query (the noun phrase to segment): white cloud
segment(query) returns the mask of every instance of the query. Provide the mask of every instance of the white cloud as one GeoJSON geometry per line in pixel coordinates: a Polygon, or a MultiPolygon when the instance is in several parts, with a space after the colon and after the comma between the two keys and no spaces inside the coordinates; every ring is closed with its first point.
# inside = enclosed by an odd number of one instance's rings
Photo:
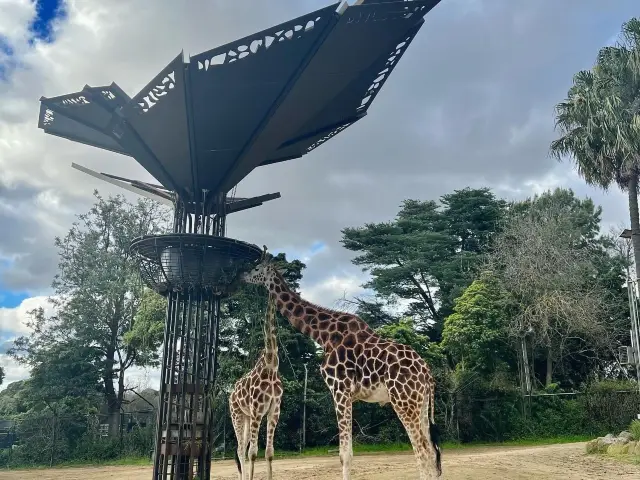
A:
{"type": "Polygon", "coordinates": [[[26,366],[21,365],[7,355],[5,354],[0,354],[0,367],[3,368],[5,375],[2,385],[0,385],[0,391],[6,388],[11,383],[28,378],[29,374],[29,370],[26,366]]]}
{"type": "Polygon", "coordinates": [[[23,334],[27,334],[31,331],[26,324],[29,319],[29,312],[35,309],[42,307],[45,311],[46,316],[53,314],[53,306],[48,302],[48,297],[41,296],[24,299],[16,308],[0,308],[0,334],[14,333],[18,335],[23,334]]]}
{"type": "Polygon", "coordinates": [[[346,275],[342,276],[332,275],[323,280],[311,285],[307,285],[303,282],[301,286],[301,295],[308,301],[331,308],[340,308],[342,299],[348,299],[365,294],[366,290],[361,286],[364,282],[364,278],[359,276],[346,275]]]}
{"type": "Polygon", "coordinates": [[[0,0],[0,11],[3,13],[0,16],[0,37],[4,37],[10,45],[20,45],[25,43],[28,37],[28,25],[35,12],[35,2],[28,0],[0,0]]]}

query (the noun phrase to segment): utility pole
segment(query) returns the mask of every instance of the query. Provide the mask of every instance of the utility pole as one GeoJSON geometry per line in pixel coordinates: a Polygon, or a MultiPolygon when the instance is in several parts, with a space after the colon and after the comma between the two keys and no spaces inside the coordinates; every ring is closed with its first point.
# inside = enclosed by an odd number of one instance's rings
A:
{"type": "MultiPolygon", "coordinates": [[[[640,392],[640,319],[638,313],[638,280],[633,278],[627,265],[627,286],[630,312],[631,328],[630,332],[631,344],[630,348],[626,347],[627,364],[635,364],[639,394],[640,392]]],[[[618,236],[630,242],[632,233],[630,229],[626,229],[618,236]]],[[[636,278],[640,272],[635,272],[636,278]]],[[[640,419],[640,414],[637,414],[638,419],[640,419]]]]}
{"type": "Polygon", "coordinates": [[[303,406],[303,411],[302,434],[302,440],[300,450],[301,454],[306,446],[306,415],[307,393],[307,386],[308,374],[307,363],[303,364],[305,372],[304,383],[303,406]]]}

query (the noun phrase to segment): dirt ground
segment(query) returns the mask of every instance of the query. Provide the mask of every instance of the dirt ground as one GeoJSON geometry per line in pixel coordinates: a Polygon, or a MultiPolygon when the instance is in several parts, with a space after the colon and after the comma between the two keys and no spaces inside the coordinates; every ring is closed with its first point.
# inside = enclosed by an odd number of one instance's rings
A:
{"type": "MultiPolygon", "coordinates": [[[[626,464],[601,457],[586,456],[584,443],[535,447],[483,448],[443,451],[443,469],[445,480],[486,480],[490,479],[511,480],[553,480],[616,479],[640,479],[640,466],[626,464]]],[[[109,479],[132,480],[147,480],[151,475],[149,467],[104,467],[100,468],[80,468],[22,471],[0,471],[0,479],[5,480],[27,480],[31,479],[46,480],[105,480],[109,479]]],[[[412,454],[387,454],[365,455],[355,455],[353,466],[353,480],[375,479],[380,480],[413,480],[418,478],[412,454]]],[[[340,462],[336,456],[298,459],[284,459],[274,461],[274,478],[279,479],[306,480],[337,480],[341,478],[340,462]]],[[[221,480],[237,480],[236,466],[230,461],[214,462],[212,479],[221,480]]],[[[263,461],[256,465],[256,480],[266,479],[263,461]]]]}

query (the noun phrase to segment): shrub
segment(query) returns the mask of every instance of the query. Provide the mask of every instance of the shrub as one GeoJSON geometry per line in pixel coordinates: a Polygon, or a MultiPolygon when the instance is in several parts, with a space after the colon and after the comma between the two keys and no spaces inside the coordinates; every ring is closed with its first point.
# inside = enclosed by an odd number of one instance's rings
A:
{"type": "Polygon", "coordinates": [[[633,421],[632,421],[629,427],[629,431],[632,435],[634,440],[639,441],[640,441],[640,420],[635,420],[633,421]]]}

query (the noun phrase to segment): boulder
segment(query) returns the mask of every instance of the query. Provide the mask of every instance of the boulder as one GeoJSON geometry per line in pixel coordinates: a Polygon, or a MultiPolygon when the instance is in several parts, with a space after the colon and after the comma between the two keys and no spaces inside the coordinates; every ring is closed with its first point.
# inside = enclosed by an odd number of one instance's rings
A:
{"type": "Polygon", "coordinates": [[[610,455],[622,455],[622,451],[625,446],[625,445],[619,443],[615,443],[610,445],[609,445],[606,452],[610,455]]]}
{"type": "Polygon", "coordinates": [[[623,447],[622,448],[621,453],[625,455],[633,454],[634,451],[636,446],[636,442],[635,441],[631,441],[621,446],[623,447]]]}
{"type": "Polygon", "coordinates": [[[633,455],[640,456],[640,442],[639,440],[636,444],[636,445],[633,452],[629,452],[633,454],[633,455]]]}
{"type": "Polygon", "coordinates": [[[589,441],[586,445],[586,453],[589,454],[602,453],[600,450],[601,446],[600,442],[600,438],[589,441]]]}
{"type": "Polygon", "coordinates": [[[633,440],[633,436],[630,432],[626,431],[622,431],[618,436],[618,440],[625,444],[633,440]]]}

